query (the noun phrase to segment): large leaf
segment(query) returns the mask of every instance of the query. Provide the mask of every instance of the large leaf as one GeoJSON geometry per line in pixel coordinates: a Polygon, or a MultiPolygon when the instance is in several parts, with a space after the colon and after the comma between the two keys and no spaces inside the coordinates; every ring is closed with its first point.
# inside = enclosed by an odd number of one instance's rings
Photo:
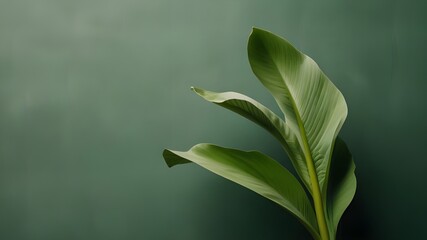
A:
{"type": "Polygon", "coordinates": [[[330,168],[330,177],[328,183],[328,194],[326,206],[327,206],[328,223],[330,236],[335,236],[335,235],[339,221],[344,212],[354,197],[356,189],[355,165],[353,161],[352,156],[345,142],[338,137],[336,140],[330,168]]]}
{"type": "Polygon", "coordinates": [[[295,135],[290,130],[286,123],[272,111],[263,105],[251,98],[242,94],[234,92],[225,92],[219,93],[205,90],[198,88],[192,88],[196,93],[206,100],[233,111],[250,120],[262,127],[272,134],[282,145],[288,154],[298,174],[303,181],[309,191],[311,192],[310,181],[305,160],[301,148],[295,135]]]}
{"type": "Polygon", "coordinates": [[[164,150],[163,155],[169,167],[182,163],[193,162],[208,170],[243,186],[275,202],[285,208],[300,220],[310,232],[315,239],[320,239],[317,226],[316,217],[310,202],[303,188],[294,176],[279,163],[267,156],[255,151],[248,152],[232,149],[224,148],[208,144],[198,144],[186,152],[181,152],[168,150],[164,150]]]}
{"type": "Polygon", "coordinates": [[[272,94],[285,116],[285,121],[296,135],[304,151],[307,160],[312,160],[316,171],[319,184],[322,190],[328,176],[328,170],[334,141],[347,115],[347,107],[344,98],[340,92],[325,75],[311,58],[300,52],[284,39],[264,30],[254,28],[249,39],[248,48],[249,60],[254,73],[262,83],[272,94]]]}
{"type": "Polygon", "coordinates": [[[285,121],[296,136],[303,150],[311,183],[313,200],[319,226],[319,230],[323,239],[328,239],[328,232],[324,207],[326,199],[327,185],[331,156],[335,139],[347,115],[347,108],[344,98],[340,92],[326,76],[312,59],[297,50],[284,39],[264,30],[254,28],[249,39],[248,48],[249,61],[253,71],[260,81],[272,94],[285,116],[285,121]]]}

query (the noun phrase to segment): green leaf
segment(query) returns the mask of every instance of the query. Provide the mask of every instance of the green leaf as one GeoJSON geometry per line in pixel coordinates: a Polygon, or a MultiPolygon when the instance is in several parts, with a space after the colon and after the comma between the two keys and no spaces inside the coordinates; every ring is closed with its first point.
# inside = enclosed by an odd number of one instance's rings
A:
{"type": "Polygon", "coordinates": [[[290,130],[284,121],[268,108],[251,98],[242,94],[234,92],[225,92],[219,93],[205,90],[198,88],[192,88],[197,94],[206,100],[233,111],[250,120],[262,127],[272,134],[282,145],[288,154],[291,161],[297,171],[298,174],[303,181],[309,191],[311,192],[310,181],[305,160],[301,148],[295,135],[290,130]]]}
{"type": "Polygon", "coordinates": [[[262,83],[272,94],[285,116],[285,121],[297,136],[301,146],[307,145],[307,149],[304,148],[305,154],[310,156],[315,165],[319,183],[322,187],[326,181],[333,143],[347,115],[347,107],[344,98],[340,92],[324,74],[312,59],[297,50],[285,40],[269,32],[254,28],[249,40],[248,47],[249,60],[254,73],[262,83]]]}
{"type": "Polygon", "coordinates": [[[289,211],[303,223],[316,240],[334,240],[338,224],[341,217],[353,198],[356,190],[355,166],[347,146],[337,136],[347,115],[347,107],[343,96],[312,59],[300,52],[285,40],[267,31],[254,28],[250,36],[248,46],[249,61],[253,72],[274,97],[284,115],[284,120],[256,101],[244,95],[233,92],[216,93],[196,88],[192,89],[206,100],[231,110],[247,118],[270,132],[284,147],[299,175],[312,197],[312,201],[309,200],[303,188],[294,176],[276,161],[258,152],[247,152],[219,147],[207,144],[200,144],[185,152],[165,150],[163,156],[169,166],[193,162],[215,173],[241,185],[277,203],[289,211]]]}
{"type": "Polygon", "coordinates": [[[284,39],[264,30],[254,28],[249,38],[248,49],[249,60],[253,71],[260,81],[272,94],[285,116],[285,120],[291,130],[296,136],[304,153],[311,182],[313,200],[322,239],[328,239],[329,234],[324,211],[324,204],[326,200],[327,185],[331,156],[335,139],[347,115],[347,108],[344,98],[340,92],[326,76],[312,59],[297,50],[284,39]]]}
{"type": "Polygon", "coordinates": [[[186,152],[181,152],[164,149],[163,156],[169,167],[182,163],[193,162],[210,171],[245,187],[275,202],[286,209],[299,219],[310,232],[315,239],[320,239],[317,226],[316,217],[310,202],[303,188],[294,176],[279,163],[267,156],[259,152],[253,151],[247,152],[233,149],[223,148],[218,146],[207,144],[198,144],[186,152]]]}
{"type": "Polygon", "coordinates": [[[335,237],[335,235],[339,221],[345,210],[349,205],[355,194],[356,188],[355,165],[353,161],[352,156],[345,142],[338,137],[336,140],[330,168],[330,176],[328,184],[327,211],[330,235],[335,237]]]}

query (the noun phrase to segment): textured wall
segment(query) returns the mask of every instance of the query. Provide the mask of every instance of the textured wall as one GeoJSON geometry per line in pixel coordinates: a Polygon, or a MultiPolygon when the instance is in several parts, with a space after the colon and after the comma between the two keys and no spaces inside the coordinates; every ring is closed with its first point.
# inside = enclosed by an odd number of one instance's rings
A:
{"type": "Polygon", "coordinates": [[[266,28],[285,37],[306,54],[314,58],[345,96],[349,107],[349,115],[341,134],[352,150],[357,167],[358,189],[355,200],[344,217],[340,235],[346,239],[416,239],[424,229],[427,197],[425,190],[427,166],[425,155],[427,130],[426,29],[426,1],[331,1],[281,1],[133,0],[0,0],[0,239],[145,239],[149,240],[286,239],[308,239],[305,230],[292,217],[270,202],[200,168],[191,165],[168,169],[162,159],[161,152],[164,147],[185,150],[198,142],[210,142],[225,146],[260,150],[285,162],[286,158],[276,141],[261,129],[238,116],[205,102],[189,91],[191,85],[218,91],[234,90],[249,95],[277,111],[274,101],[252,74],[247,60],[246,45],[251,26],[266,28]]]}

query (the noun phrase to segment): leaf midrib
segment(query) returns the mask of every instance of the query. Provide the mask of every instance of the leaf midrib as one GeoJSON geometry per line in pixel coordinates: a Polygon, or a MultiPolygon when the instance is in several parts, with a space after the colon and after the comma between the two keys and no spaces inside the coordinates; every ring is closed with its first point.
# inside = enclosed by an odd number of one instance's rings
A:
{"type": "MultiPolygon", "coordinates": [[[[328,229],[324,212],[322,197],[316,171],[314,165],[304,126],[297,107],[293,96],[287,84],[278,67],[276,62],[270,57],[274,66],[279,74],[283,82],[285,87],[288,92],[288,97],[291,103],[297,121],[301,136],[301,140],[303,144],[304,154],[306,158],[307,168],[308,169],[311,182],[312,194],[316,216],[321,237],[322,240],[328,240],[329,238],[328,229]]],[[[304,54],[302,60],[302,61],[306,60],[304,54]]],[[[268,56],[271,56],[270,52],[267,50],[269,54],[268,56]]]]}

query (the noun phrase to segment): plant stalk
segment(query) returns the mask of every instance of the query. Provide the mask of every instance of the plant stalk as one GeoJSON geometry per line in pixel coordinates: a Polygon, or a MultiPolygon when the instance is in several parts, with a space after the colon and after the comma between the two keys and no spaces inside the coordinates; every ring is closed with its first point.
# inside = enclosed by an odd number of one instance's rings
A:
{"type": "Polygon", "coordinates": [[[312,196],[314,204],[315,212],[317,220],[321,238],[323,240],[329,240],[329,235],[322,201],[322,197],[318,180],[317,175],[312,157],[310,153],[310,149],[308,145],[308,141],[307,141],[304,128],[301,123],[300,129],[301,129],[302,142],[303,142],[306,161],[311,183],[312,191],[312,196]]]}
{"type": "Polygon", "coordinates": [[[306,156],[307,161],[307,165],[310,177],[312,189],[312,196],[314,204],[315,212],[317,220],[321,238],[323,240],[329,240],[328,228],[327,225],[323,207],[322,198],[316,172],[314,166],[311,156],[308,153],[306,156]]]}
{"type": "MultiPolygon", "coordinates": [[[[303,144],[304,152],[305,157],[310,178],[311,185],[312,191],[312,196],[314,204],[314,207],[319,229],[320,235],[321,240],[329,240],[329,233],[324,211],[322,197],[316,171],[315,168],[307,138],[304,125],[298,112],[296,112],[296,118],[300,132],[301,136],[301,140],[303,144]]],[[[292,104],[295,110],[296,109],[296,105],[293,99],[291,99],[292,104]]]]}

